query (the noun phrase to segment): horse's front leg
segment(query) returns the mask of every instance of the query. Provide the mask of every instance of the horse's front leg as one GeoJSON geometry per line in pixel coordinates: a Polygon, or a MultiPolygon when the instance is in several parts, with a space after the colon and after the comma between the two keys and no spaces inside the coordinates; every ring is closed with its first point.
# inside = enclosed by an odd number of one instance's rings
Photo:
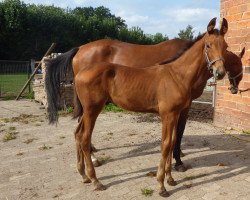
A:
{"type": "Polygon", "coordinates": [[[173,130],[168,130],[171,131],[172,131],[172,141],[170,145],[170,148],[169,153],[167,158],[166,167],[165,174],[166,172],[167,179],[167,183],[172,186],[178,185],[177,184],[177,183],[173,178],[171,173],[172,165],[173,150],[175,146],[176,142],[176,129],[178,121],[179,116],[177,114],[175,117],[174,115],[173,130]]]}
{"type": "Polygon", "coordinates": [[[172,113],[164,116],[161,116],[162,120],[162,135],[161,154],[161,158],[157,173],[157,179],[160,184],[160,190],[159,194],[164,197],[170,196],[166,189],[164,185],[165,173],[167,169],[171,176],[171,171],[169,171],[168,165],[166,169],[166,166],[167,158],[169,158],[171,154],[172,157],[172,155],[171,146],[173,142],[174,137],[171,136],[176,132],[177,121],[178,115],[174,114],[176,113],[172,113]]]}
{"type": "Polygon", "coordinates": [[[175,167],[176,171],[183,172],[187,170],[187,168],[183,163],[181,160],[181,143],[183,136],[187,120],[188,116],[188,111],[189,113],[190,105],[189,107],[182,111],[178,120],[177,130],[177,134],[176,143],[174,147],[173,154],[173,156],[176,161],[175,167]]]}

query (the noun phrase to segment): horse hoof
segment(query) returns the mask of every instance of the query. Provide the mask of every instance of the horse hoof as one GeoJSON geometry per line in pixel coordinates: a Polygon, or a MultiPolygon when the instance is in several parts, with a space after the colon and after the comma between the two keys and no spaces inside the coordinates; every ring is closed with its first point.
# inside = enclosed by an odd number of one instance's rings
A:
{"type": "Polygon", "coordinates": [[[104,185],[99,182],[95,184],[95,189],[93,190],[97,191],[101,191],[106,190],[106,187],[104,185]]]}
{"type": "Polygon", "coordinates": [[[91,147],[92,152],[97,152],[98,151],[92,144],[91,147]]]}
{"type": "Polygon", "coordinates": [[[102,163],[97,160],[93,161],[93,163],[94,167],[98,167],[102,165],[102,163]]]}
{"type": "Polygon", "coordinates": [[[91,180],[90,179],[86,177],[87,178],[83,178],[83,183],[91,183],[91,180]]]}
{"type": "Polygon", "coordinates": [[[180,157],[183,157],[187,155],[185,154],[181,151],[180,153],[180,157]]]}
{"type": "Polygon", "coordinates": [[[162,189],[159,193],[160,196],[165,197],[169,197],[170,195],[166,190],[165,188],[163,191],[162,189]]]}
{"type": "Polygon", "coordinates": [[[169,178],[167,181],[167,183],[171,186],[176,186],[177,184],[177,183],[173,178],[169,178]]]}
{"type": "Polygon", "coordinates": [[[183,164],[179,165],[178,165],[174,167],[176,171],[180,172],[184,172],[187,171],[188,168],[183,164]]]}

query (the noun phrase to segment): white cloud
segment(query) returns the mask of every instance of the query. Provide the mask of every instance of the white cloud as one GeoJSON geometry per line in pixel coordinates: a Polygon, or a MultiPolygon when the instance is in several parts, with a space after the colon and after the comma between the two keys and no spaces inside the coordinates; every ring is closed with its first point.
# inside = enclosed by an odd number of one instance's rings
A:
{"type": "Polygon", "coordinates": [[[204,8],[178,8],[180,9],[165,10],[164,12],[167,16],[172,18],[176,21],[181,22],[190,22],[201,21],[203,20],[212,18],[217,16],[218,15],[218,11],[216,10],[204,8]]]}
{"type": "Polygon", "coordinates": [[[132,12],[130,12],[123,10],[119,10],[121,11],[116,12],[116,16],[119,16],[127,22],[125,23],[127,23],[132,26],[138,26],[138,24],[143,24],[147,22],[148,22],[149,18],[149,17],[145,15],[146,16],[142,15],[139,15],[132,12]]]}

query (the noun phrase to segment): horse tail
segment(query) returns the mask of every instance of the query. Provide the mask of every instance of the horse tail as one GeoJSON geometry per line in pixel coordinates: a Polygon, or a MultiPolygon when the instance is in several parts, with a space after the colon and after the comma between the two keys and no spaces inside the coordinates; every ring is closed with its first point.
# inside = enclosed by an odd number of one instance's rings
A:
{"type": "Polygon", "coordinates": [[[79,48],[75,48],[53,59],[47,60],[46,62],[46,66],[45,85],[45,89],[47,96],[47,101],[48,105],[47,110],[48,114],[49,124],[53,124],[58,121],[58,111],[59,107],[58,104],[60,96],[60,87],[61,83],[65,80],[67,72],[72,72],[72,60],[76,53],[78,52],[79,48]]]}
{"type": "Polygon", "coordinates": [[[77,94],[76,92],[76,88],[74,86],[74,106],[73,119],[74,119],[83,115],[83,109],[77,94]]]}

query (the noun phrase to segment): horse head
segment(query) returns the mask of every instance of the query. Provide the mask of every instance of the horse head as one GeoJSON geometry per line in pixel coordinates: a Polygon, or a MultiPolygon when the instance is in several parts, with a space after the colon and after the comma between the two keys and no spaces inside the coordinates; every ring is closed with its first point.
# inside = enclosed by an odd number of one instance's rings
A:
{"type": "Polygon", "coordinates": [[[225,64],[226,69],[227,71],[228,77],[230,84],[229,90],[230,90],[232,94],[237,94],[238,92],[238,86],[243,77],[243,67],[241,59],[243,56],[245,52],[245,47],[244,47],[239,55],[237,55],[231,52],[228,53],[228,59],[226,59],[225,64]]]}
{"type": "Polygon", "coordinates": [[[224,58],[227,47],[228,47],[224,37],[228,29],[228,25],[227,20],[223,18],[220,30],[215,29],[216,22],[216,18],[213,18],[209,23],[207,27],[207,32],[204,37],[205,43],[204,53],[208,64],[207,66],[209,71],[212,73],[217,80],[220,80],[225,76],[226,72],[224,65],[224,58]]]}

